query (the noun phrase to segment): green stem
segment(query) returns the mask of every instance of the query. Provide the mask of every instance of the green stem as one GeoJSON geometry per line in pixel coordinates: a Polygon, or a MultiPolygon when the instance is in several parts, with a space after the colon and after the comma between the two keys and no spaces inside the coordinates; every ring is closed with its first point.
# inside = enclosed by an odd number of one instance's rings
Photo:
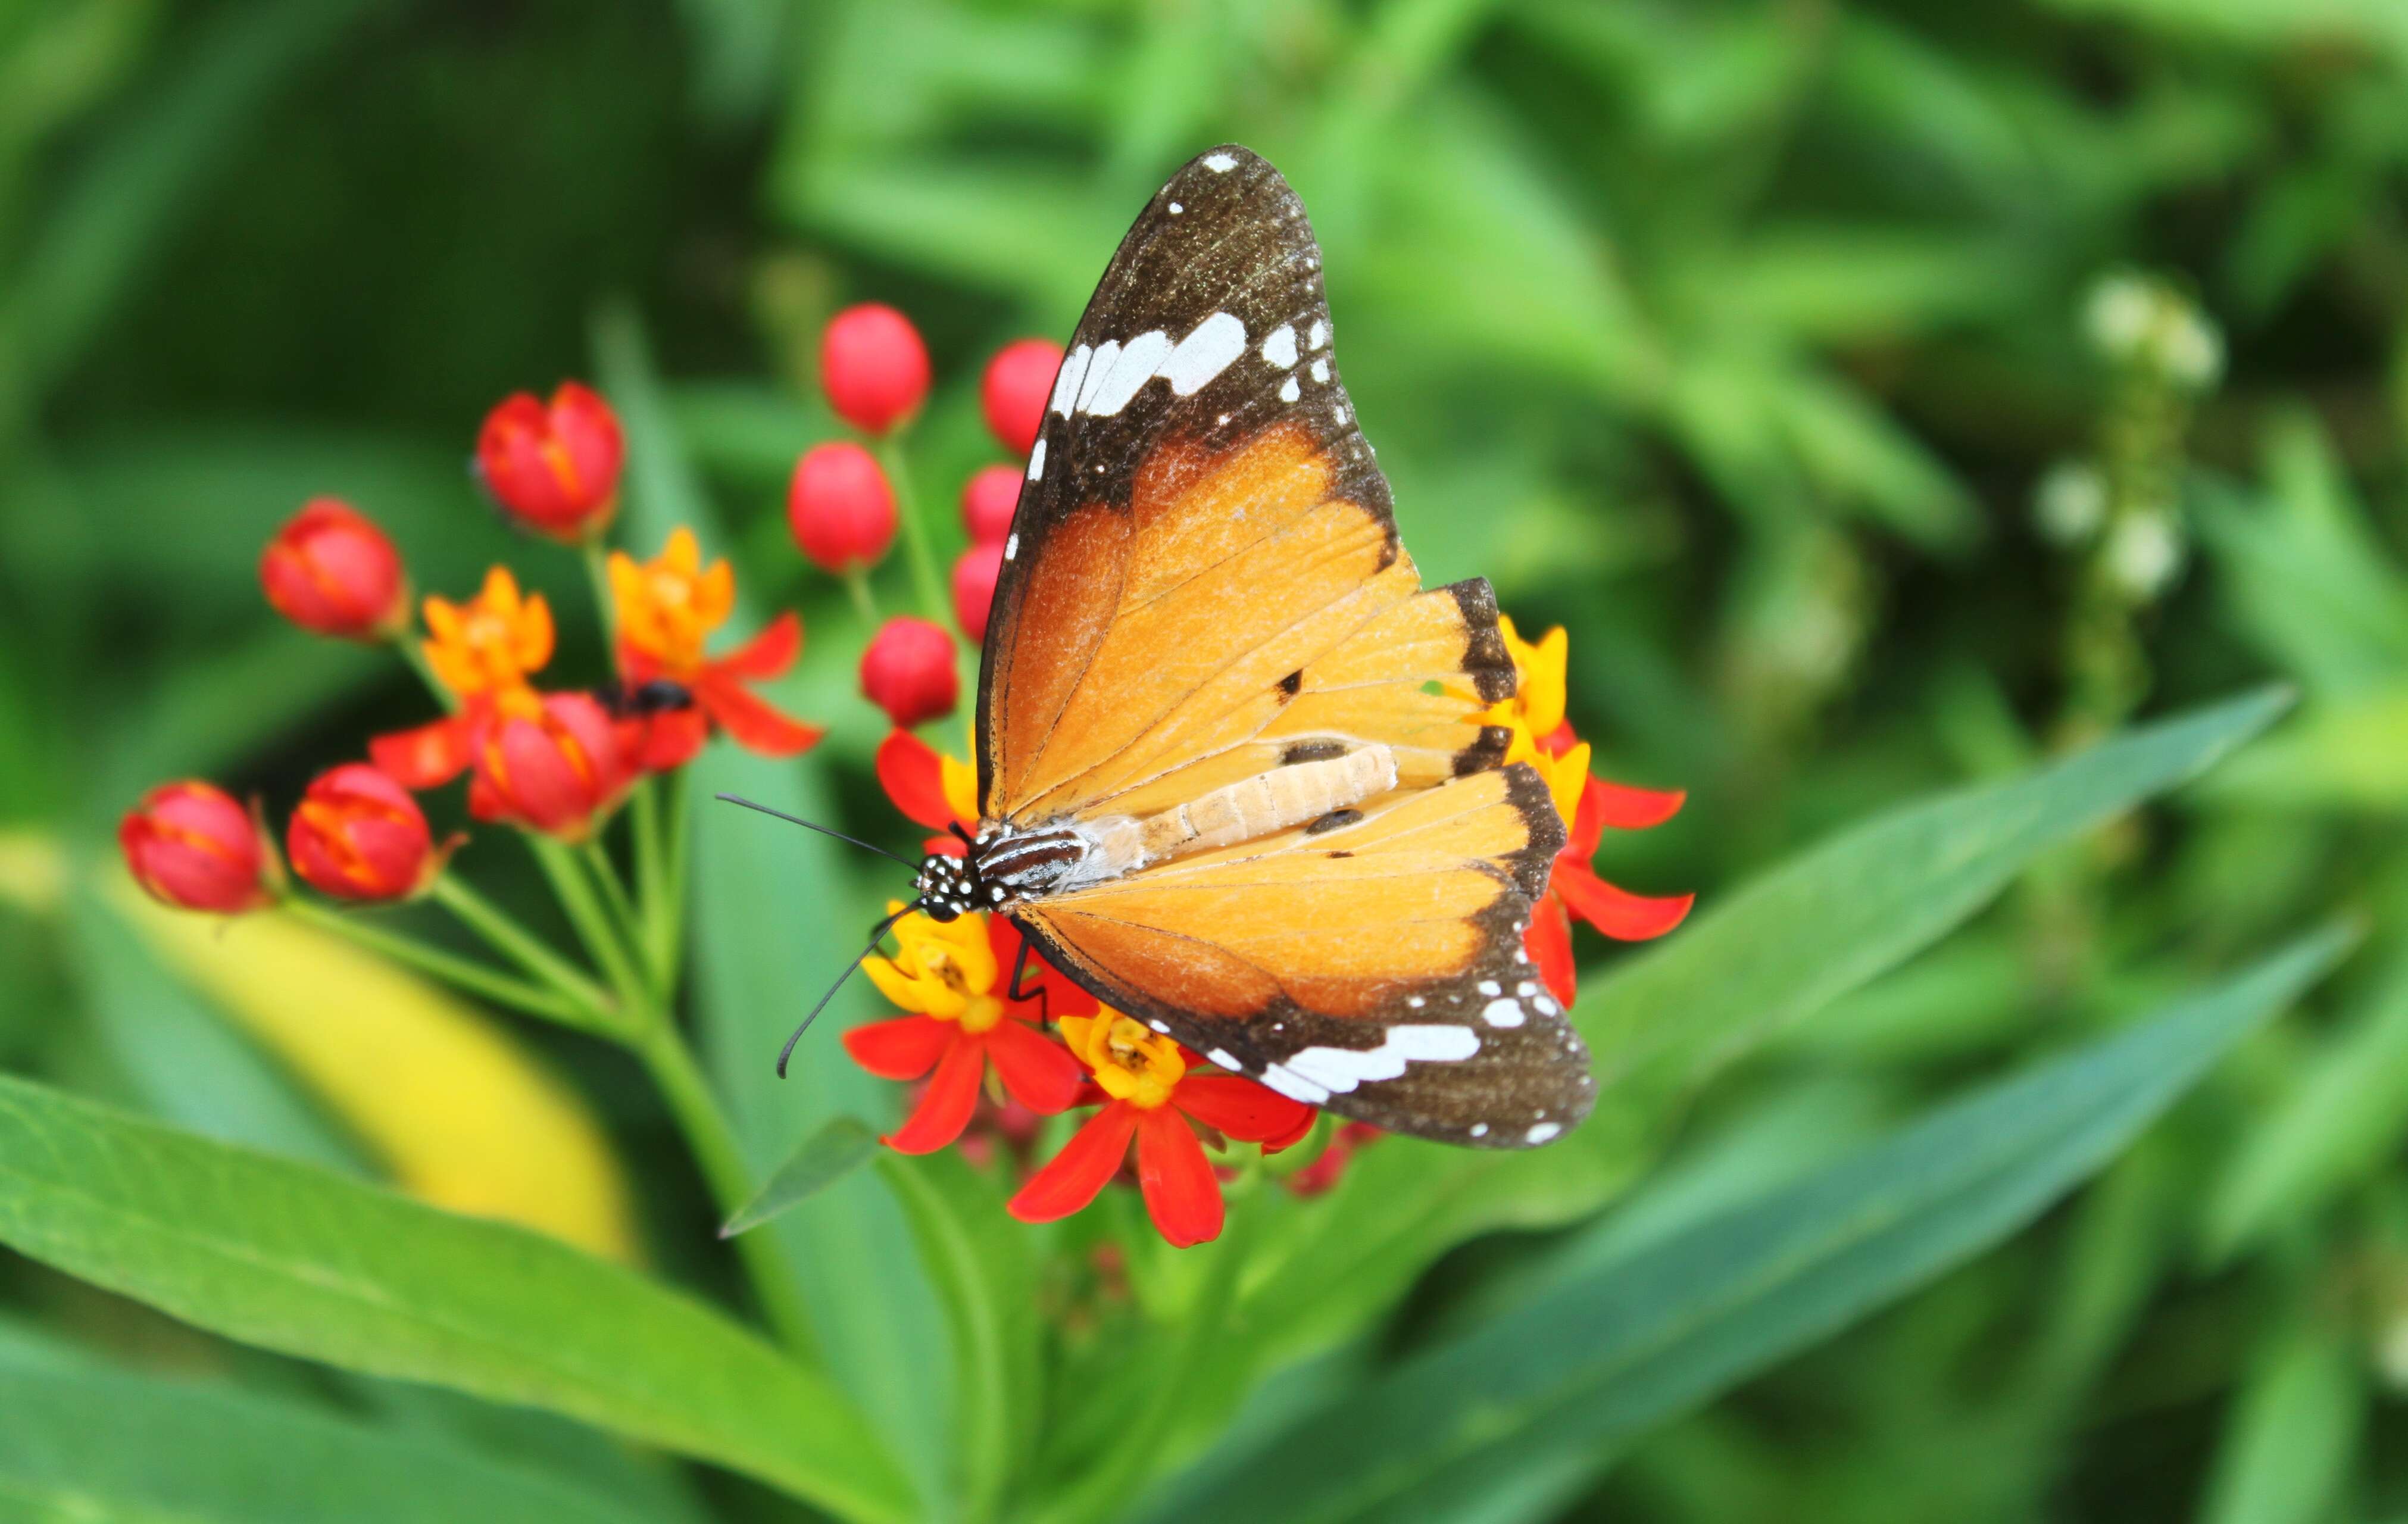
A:
{"type": "Polygon", "coordinates": [[[614,1028],[622,1024],[615,999],[585,973],[515,919],[450,873],[438,876],[431,888],[432,897],[486,942],[527,971],[595,1014],[597,1027],[614,1028]]]}
{"type": "MultiPolygon", "coordinates": [[[[750,1201],[754,1185],[736,1137],[691,1052],[674,1027],[661,1019],[634,1045],[665,1099],[713,1196],[722,1221],[731,1218],[750,1201]]],[[[764,1318],[791,1350],[808,1358],[816,1347],[807,1311],[776,1233],[755,1231],[740,1234],[732,1241],[742,1261],[764,1318]]]]}
{"type": "Polygon", "coordinates": [[[1229,1216],[1223,1237],[1206,1252],[1212,1256],[1193,1302],[1184,1315],[1179,1344],[1157,1368],[1147,1405],[1119,1429],[1104,1458],[1096,1467],[1030,1516],[1040,1524],[1091,1524],[1119,1515],[1160,1462],[1163,1445],[1182,1415],[1197,1377],[1216,1345],[1226,1338],[1228,1318],[1263,1202],[1240,1202],[1229,1216]]]}
{"type": "Polygon", "coordinates": [[[947,603],[916,494],[912,491],[905,456],[898,440],[890,438],[881,442],[880,453],[896,498],[907,554],[924,616],[940,625],[946,621],[947,603]]]}
{"type": "Polygon", "coordinates": [[[503,1006],[591,1031],[597,1026],[597,1014],[562,991],[539,987],[412,937],[370,925],[351,913],[293,897],[281,906],[294,918],[503,1006]]]}
{"type": "Polygon", "coordinates": [[[646,1003],[647,989],[613,927],[610,916],[581,865],[568,847],[555,839],[531,832],[523,833],[591,959],[630,1012],[646,1003]]]}
{"type": "Polygon", "coordinates": [[[665,989],[676,989],[684,946],[686,888],[689,864],[688,843],[692,808],[683,770],[669,775],[663,784],[659,843],[662,875],[658,904],[650,905],[654,960],[665,989]]]}
{"type": "Polygon", "coordinates": [[[634,845],[635,870],[635,893],[638,913],[638,952],[653,970],[666,996],[665,961],[661,955],[661,924],[666,888],[663,853],[660,790],[665,786],[660,776],[648,776],[638,784],[630,800],[630,829],[634,845]]]}
{"type": "Polygon", "coordinates": [[[881,622],[874,596],[869,584],[866,568],[853,567],[847,569],[843,577],[844,583],[857,612],[867,628],[875,630],[881,622]]]}
{"type": "Polygon", "coordinates": [[[640,975],[650,975],[646,987],[655,1002],[666,1002],[666,996],[647,954],[647,941],[634,903],[622,878],[597,836],[585,841],[580,854],[595,883],[598,884],[620,945],[630,965],[640,975]]]}
{"type": "Polygon", "coordinates": [[[612,594],[608,568],[608,553],[599,537],[586,539],[582,547],[583,558],[592,586],[606,649],[614,663],[616,659],[615,599],[612,594]]]}

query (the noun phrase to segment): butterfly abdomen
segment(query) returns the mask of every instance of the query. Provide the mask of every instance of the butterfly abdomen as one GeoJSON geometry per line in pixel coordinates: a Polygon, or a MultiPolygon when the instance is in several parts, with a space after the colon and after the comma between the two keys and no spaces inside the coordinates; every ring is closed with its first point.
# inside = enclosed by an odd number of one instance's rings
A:
{"type": "Polygon", "coordinates": [[[1157,861],[1186,852],[1238,844],[1302,826],[1395,788],[1398,775],[1396,755],[1388,745],[1373,743],[1331,757],[1285,765],[1223,787],[1142,822],[1145,860],[1157,861]]]}

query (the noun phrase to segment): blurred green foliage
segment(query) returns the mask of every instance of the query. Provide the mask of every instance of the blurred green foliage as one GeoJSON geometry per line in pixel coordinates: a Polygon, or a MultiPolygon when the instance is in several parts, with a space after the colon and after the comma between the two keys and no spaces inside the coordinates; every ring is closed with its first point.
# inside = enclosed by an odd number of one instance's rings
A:
{"type": "MultiPolygon", "coordinates": [[[[0,9],[0,831],[62,839],[81,863],[145,783],[196,772],[287,802],[313,769],[422,712],[406,675],[263,618],[252,559],[303,496],[338,491],[392,527],[423,586],[458,593],[514,543],[472,508],[462,462],[478,414],[505,391],[596,373],[648,437],[685,446],[637,456],[636,539],[697,517],[736,554],[755,605],[799,602],[813,643],[796,705],[836,729],[824,756],[858,763],[880,729],[849,683],[861,626],[784,546],[778,495],[795,453],[834,430],[810,384],[811,337],[842,301],[895,301],[930,335],[941,381],[913,456],[942,549],[960,542],[942,500],[991,451],[976,423],[976,365],[1010,337],[1065,333],[1132,210],[1192,151],[1241,139],[1283,167],[1312,210],[1358,410],[1395,483],[1404,534],[1433,581],[1486,573],[1524,627],[1570,626],[1574,716],[1610,778],[1691,791],[1673,824],[1611,842],[1600,868],[1638,890],[1725,892],[1838,826],[1914,795],[2010,773],[2152,713],[2279,678],[2303,696],[2294,718],[2199,786],[2046,852],[1961,933],[1920,950],[1988,887],[1824,991],[1796,993],[1798,948],[1731,945],[1727,959],[1764,990],[1762,1046],[1698,1096],[1630,1198],[1594,1226],[1567,1227],[1637,1172],[1630,1149],[1420,1227],[1350,1280],[1307,1250],[1255,1301],[1262,1366],[1216,1371],[1232,1411],[1252,1380],[1308,1352],[1240,1412],[1249,1445],[1382,1361],[1396,1413],[1427,1416],[1414,1381],[1478,1355],[1484,1315],[1713,1247],[1700,1221],[1807,1175],[1838,1191],[1852,1150],[1965,1085],[2086,1039],[2342,913],[2375,932],[2315,1009],[2259,1032],[2067,1205],[1902,1302],[1784,1360],[1694,1415],[1504,1467],[1467,1517],[2211,1519],[2220,1524],[2408,1517],[2408,10],[2394,0],[705,0],[600,7],[562,0],[22,0],[0,9]]],[[[371,1476],[425,1471],[437,1438],[509,1459],[516,1430],[217,1344],[0,1258],[0,1412],[88,1413],[184,1436],[289,1431],[371,1476]],[[123,1389],[92,1346],[208,1375],[203,1387],[123,1389]]],[[[20,882],[0,907],[0,1061],[199,1130],[358,1169],[340,1134],[98,916],[64,939],[20,882]]],[[[705,816],[695,999],[753,1161],[877,1091],[840,1065],[781,1090],[764,1056],[865,917],[853,869],[705,816]]],[[[956,1181],[857,1178],[784,1233],[814,1290],[877,1282],[878,1312],[842,1304],[829,1362],[923,1478],[943,1470],[946,1429],[916,1409],[959,1295],[892,1268],[950,1222],[956,1181]]],[[[713,755],[710,783],[896,834],[860,774],[713,755]]],[[[658,1118],[609,1060],[559,1046],[638,1158],[662,1151],[658,1118]]],[[[562,1517],[702,1517],[688,1489],[655,1479],[554,1500],[562,1517]]],[[[447,1472],[465,1500],[560,1490],[561,1465],[447,1472]]],[[[681,1215],[656,1234],[663,1269],[708,1288],[725,1283],[681,1215]]],[[[576,568],[518,554],[581,637],[576,568]]],[[[724,1476],[702,1489],[725,1517],[787,1517],[724,1476]]],[[[39,1445],[0,1415],[0,1444],[63,1467],[81,1427],[39,1445]]],[[[1375,1151],[1338,1209],[1370,1212],[1387,1164],[1375,1151]]],[[[1669,960],[1611,987],[1614,1000],[1678,984],[1669,960]]],[[[638,1166],[665,1201],[693,1190],[675,1160],[638,1166]]],[[[1164,1306],[1201,1292],[1157,1271],[1164,1306]]]]}

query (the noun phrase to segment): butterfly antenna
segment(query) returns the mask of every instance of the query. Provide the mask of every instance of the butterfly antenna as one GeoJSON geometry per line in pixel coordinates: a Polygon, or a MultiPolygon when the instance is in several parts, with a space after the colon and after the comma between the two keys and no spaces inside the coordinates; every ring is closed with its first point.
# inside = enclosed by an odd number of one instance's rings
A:
{"type": "MultiPolygon", "coordinates": [[[[854,957],[837,980],[797,1026],[781,1049],[776,1065],[776,1075],[782,1080],[786,1075],[790,1056],[810,1027],[868,956],[877,951],[884,937],[896,922],[921,906],[922,900],[916,899],[879,922],[867,946],[854,957]]],[[[740,804],[748,801],[730,800],[740,804]]]]}
{"type": "Polygon", "coordinates": [[[916,869],[919,865],[907,858],[872,843],[744,798],[727,793],[721,793],[715,796],[718,799],[746,808],[828,836],[897,862],[907,868],[916,869]]]}

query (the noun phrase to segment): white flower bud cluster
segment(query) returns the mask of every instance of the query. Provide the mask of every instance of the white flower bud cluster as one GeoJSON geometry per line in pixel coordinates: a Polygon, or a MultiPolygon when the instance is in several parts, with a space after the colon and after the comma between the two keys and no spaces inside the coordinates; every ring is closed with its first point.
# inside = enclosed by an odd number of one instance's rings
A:
{"type": "Polygon", "coordinates": [[[2192,302],[2163,280],[2122,271],[2101,278],[2092,289],[2085,309],[2085,324],[2093,346],[2114,364],[2146,367],[2179,388],[2195,393],[2210,389],[2221,376],[2225,349],[2220,332],[2192,302]]]}

